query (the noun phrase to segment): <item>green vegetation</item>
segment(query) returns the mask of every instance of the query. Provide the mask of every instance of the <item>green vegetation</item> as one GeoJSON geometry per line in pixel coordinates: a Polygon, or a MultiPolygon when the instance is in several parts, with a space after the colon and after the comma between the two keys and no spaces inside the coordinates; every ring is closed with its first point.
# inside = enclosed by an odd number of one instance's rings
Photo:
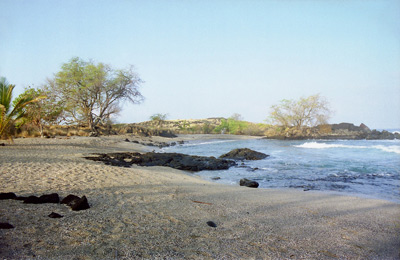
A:
{"type": "Polygon", "coordinates": [[[117,114],[120,110],[120,104],[124,101],[128,101],[136,104],[142,102],[143,98],[138,89],[142,81],[134,71],[132,67],[126,70],[114,70],[108,65],[101,63],[96,64],[91,61],[85,61],[77,57],[62,65],[61,70],[55,74],[54,78],[49,80],[46,87],[52,93],[61,101],[64,106],[65,121],[71,123],[88,126],[92,132],[97,132],[96,127],[100,124],[104,124],[110,121],[112,115],[117,114]]]}
{"type": "Polygon", "coordinates": [[[328,134],[332,131],[329,125],[325,125],[331,112],[327,101],[318,94],[296,100],[282,100],[279,104],[271,106],[271,110],[269,118],[274,125],[252,123],[243,120],[242,116],[236,113],[227,119],[223,118],[212,118],[197,120],[167,120],[168,114],[157,113],[150,117],[150,121],[137,124],[128,124],[112,125],[111,117],[120,111],[122,102],[127,101],[137,104],[143,102],[143,97],[138,90],[142,82],[139,76],[134,72],[132,67],[125,70],[114,70],[109,65],[87,61],[76,57],[63,64],[60,71],[56,73],[52,79],[48,79],[46,84],[38,88],[28,88],[12,102],[12,93],[15,86],[7,82],[5,78],[0,79],[0,138],[9,138],[13,135],[27,136],[82,135],[128,133],[143,135],[153,133],[167,131],[179,134],[225,134],[263,136],[282,138],[286,138],[315,135],[316,130],[321,133],[328,134]],[[313,127],[319,125],[318,129],[313,127]]]}
{"type": "Polygon", "coordinates": [[[265,132],[271,126],[264,124],[258,124],[252,123],[245,121],[242,120],[242,116],[239,114],[233,114],[230,118],[226,119],[222,119],[220,125],[217,126],[214,130],[215,133],[227,134],[242,135],[262,136],[265,132]]]}
{"type": "Polygon", "coordinates": [[[281,100],[280,104],[271,106],[270,118],[272,122],[285,127],[294,127],[298,129],[305,127],[313,127],[322,124],[326,124],[326,123],[330,116],[331,112],[329,108],[329,105],[326,99],[317,94],[318,95],[313,95],[306,98],[303,97],[298,100],[281,100]]]}
{"type": "Polygon", "coordinates": [[[52,125],[59,123],[63,113],[64,109],[62,102],[56,99],[56,97],[49,91],[42,89],[27,88],[25,91],[14,100],[14,104],[25,98],[44,97],[46,98],[41,99],[36,102],[30,103],[25,106],[25,123],[30,124],[38,129],[41,137],[44,137],[44,127],[52,125]]]}
{"type": "Polygon", "coordinates": [[[0,139],[8,139],[12,142],[12,136],[15,129],[22,126],[27,121],[26,116],[26,108],[28,104],[36,102],[45,97],[37,95],[25,96],[19,98],[12,102],[12,97],[15,86],[7,82],[6,78],[2,77],[0,80],[0,139]]]}
{"type": "Polygon", "coordinates": [[[158,113],[156,114],[155,114],[151,116],[150,115],[150,120],[152,121],[161,122],[166,120],[168,116],[168,114],[164,114],[158,113]]]}
{"type": "Polygon", "coordinates": [[[244,121],[242,121],[236,120],[232,118],[227,118],[229,119],[224,119],[222,120],[220,125],[214,129],[215,134],[216,133],[227,134],[233,134],[238,135],[243,134],[244,128],[245,130],[248,126],[248,123],[244,121]]]}

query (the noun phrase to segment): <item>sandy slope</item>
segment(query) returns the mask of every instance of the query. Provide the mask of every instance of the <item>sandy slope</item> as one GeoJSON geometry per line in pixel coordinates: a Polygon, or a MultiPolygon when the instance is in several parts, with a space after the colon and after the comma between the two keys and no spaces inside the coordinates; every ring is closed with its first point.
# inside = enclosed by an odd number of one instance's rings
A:
{"type": "MultiPolygon", "coordinates": [[[[184,172],[162,167],[148,167],[118,168],[83,159],[83,155],[97,152],[142,151],[154,149],[122,141],[125,137],[115,137],[56,139],[17,139],[14,145],[0,147],[0,192],[14,192],[18,195],[39,195],[56,192],[62,197],[69,194],[86,195],[91,206],[89,210],[74,212],[64,205],[52,204],[30,205],[17,201],[0,201],[0,222],[10,222],[16,229],[0,230],[0,259],[205,259],[400,259],[400,205],[384,201],[326,194],[286,190],[254,189],[221,185],[207,182],[184,172]],[[52,219],[46,216],[54,211],[65,217],[60,219],[52,219]],[[207,221],[216,222],[217,228],[209,227],[207,221]]],[[[182,136],[187,141],[196,138],[212,138],[208,136],[182,136]]],[[[153,138],[158,141],[172,141],[171,139],[153,138]]]]}

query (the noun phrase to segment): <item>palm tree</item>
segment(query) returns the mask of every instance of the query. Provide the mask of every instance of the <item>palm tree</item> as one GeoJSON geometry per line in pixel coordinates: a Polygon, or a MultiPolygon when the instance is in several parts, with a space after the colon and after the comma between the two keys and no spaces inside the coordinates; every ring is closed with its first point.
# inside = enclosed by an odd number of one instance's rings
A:
{"type": "Polygon", "coordinates": [[[35,102],[39,100],[44,97],[38,97],[30,96],[22,97],[12,104],[12,95],[15,85],[9,84],[5,78],[1,76],[0,81],[0,139],[8,139],[13,143],[12,137],[12,133],[14,128],[16,124],[20,125],[24,123],[23,119],[26,113],[24,107],[30,103],[35,102]]]}

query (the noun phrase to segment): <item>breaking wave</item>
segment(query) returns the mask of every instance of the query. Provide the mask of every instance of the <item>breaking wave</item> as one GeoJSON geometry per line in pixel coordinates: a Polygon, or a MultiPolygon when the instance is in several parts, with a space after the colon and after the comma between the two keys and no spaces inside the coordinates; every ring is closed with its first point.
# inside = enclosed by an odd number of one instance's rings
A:
{"type": "Polygon", "coordinates": [[[322,149],[337,148],[358,149],[377,149],[386,152],[390,152],[398,154],[400,154],[400,146],[394,145],[387,145],[389,146],[381,145],[365,146],[355,145],[335,144],[324,143],[312,142],[308,142],[300,145],[294,145],[294,146],[299,148],[314,149],[322,149]]]}

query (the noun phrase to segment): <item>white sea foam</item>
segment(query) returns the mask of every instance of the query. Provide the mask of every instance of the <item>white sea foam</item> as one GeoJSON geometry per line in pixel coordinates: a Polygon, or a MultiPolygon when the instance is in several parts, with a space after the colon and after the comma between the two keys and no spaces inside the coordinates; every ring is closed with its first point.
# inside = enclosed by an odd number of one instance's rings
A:
{"type": "Polygon", "coordinates": [[[359,149],[376,149],[387,152],[392,152],[398,154],[400,154],[400,146],[396,145],[384,146],[385,145],[365,146],[355,145],[335,144],[322,143],[314,142],[308,142],[301,145],[296,145],[294,146],[299,148],[314,149],[321,149],[338,148],[359,149]]]}
{"type": "Polygon", "coordinates": [[[365,146],[356,146],[352,145],[334,144],[321,143],[313,142],[308,142],[301,145],[295,145],[295,147],[302,148],[315,149],[319,149],[336,148],[368,148],[365,146]]]}
{"type": "Polygon", "coordinates": [[[378,146],[373,146],[373,148],[382,150],[387,152],[391,152],[395,153],[400,154],[400,146],[396,146],[394,145],[390,146],[376,145],[378,146]]]}

